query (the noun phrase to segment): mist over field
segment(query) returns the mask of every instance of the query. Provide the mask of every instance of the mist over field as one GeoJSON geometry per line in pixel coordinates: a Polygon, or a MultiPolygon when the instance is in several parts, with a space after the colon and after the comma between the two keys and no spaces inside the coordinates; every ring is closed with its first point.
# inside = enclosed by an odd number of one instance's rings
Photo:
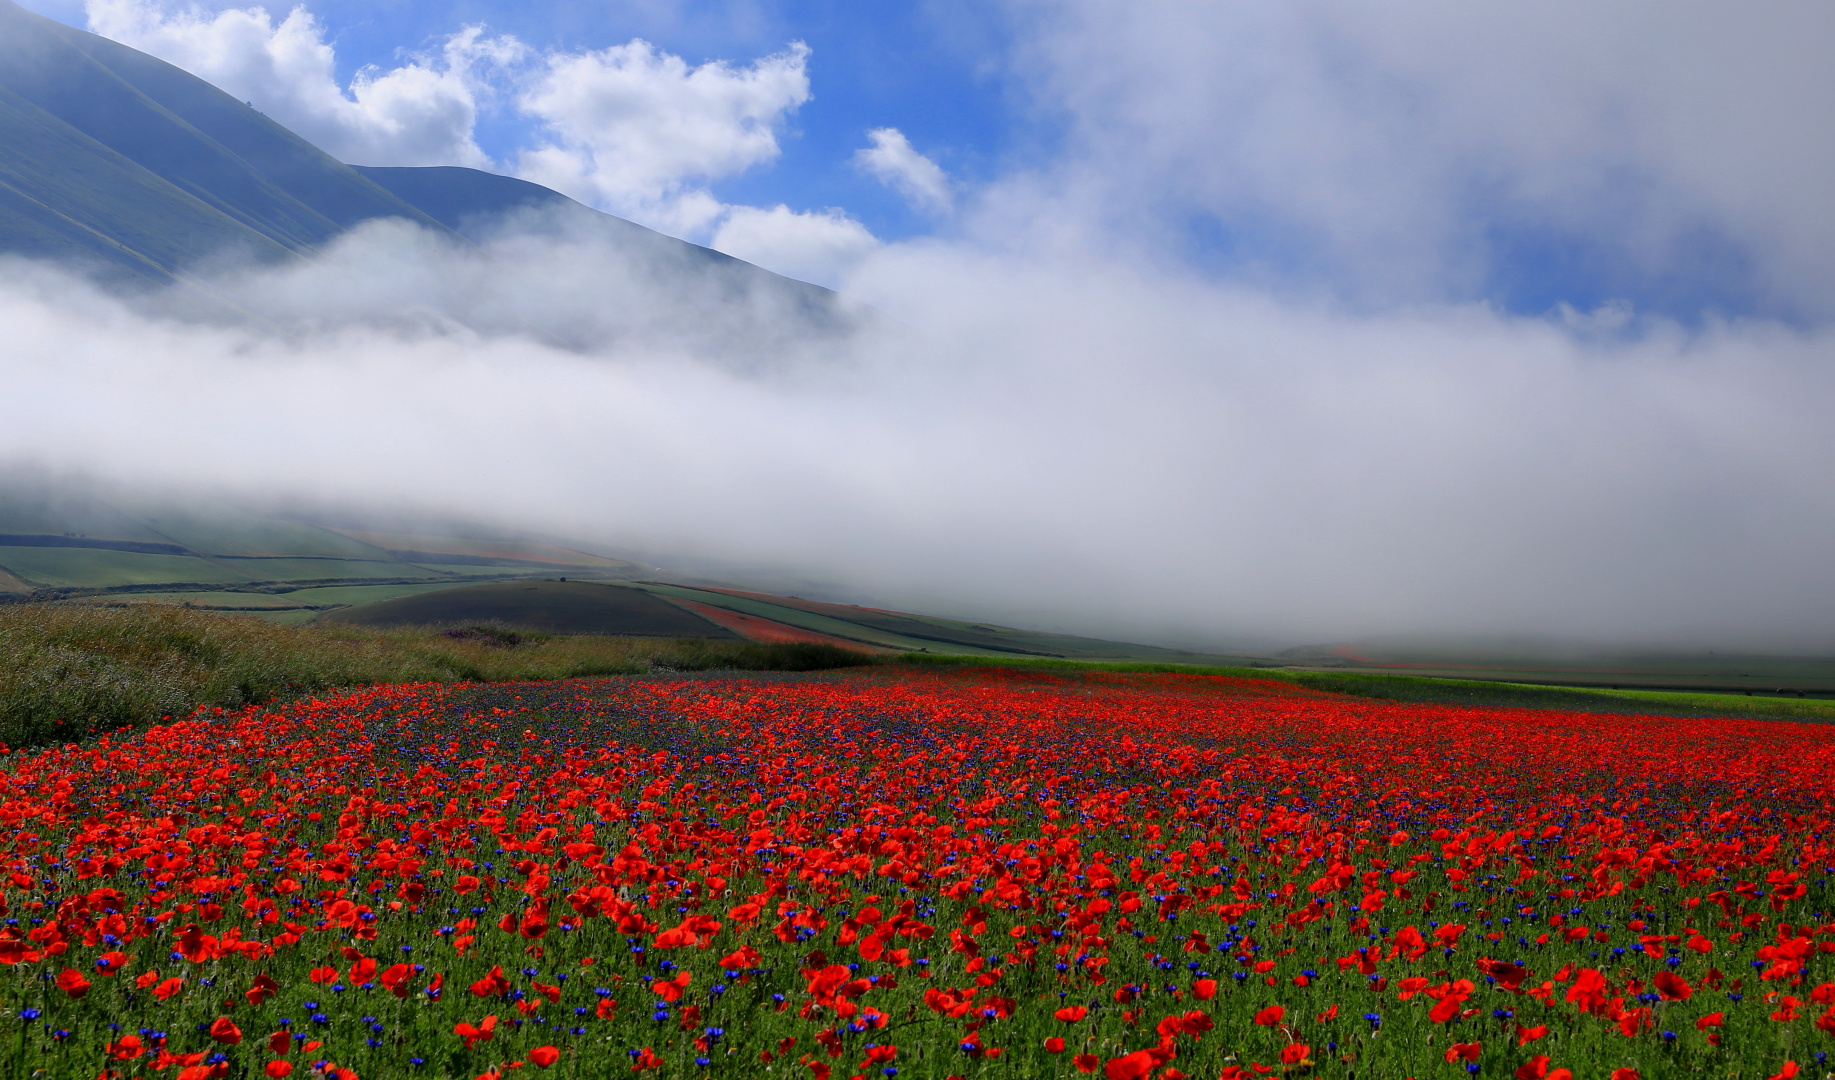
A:
{"type": "MultiPolygon", "coordinates": [[[[1707,109],[1693,90],[1639,76],[1690,50],[1738,47],[1717,17],[1692,13],[1659,39],[1639,38],[1628,15],[1528,16],[1540,49],[1566,60],[1562,96],[1531,125],[1510,126],[1553,76],[1513,63],[1499,78],[1448,55],[1523,29],[1441,21],[1443,52],[1371,27],[1361,5],[1326,5],[1323,36],[1358,41],[1353,80],[1319,58],[1332,49],[1286,26],[1174,4],[1181,18],[1093,3],[1014,4],[1015,71],[1062,138],[1053,156],[968,183],[913,165],[911,146],[878,131],[864,155],[941,222],[929,234],[822,247],[825,234],[726,208],[726,250],[837,286],[845,315],[812,331],[805,313],[707,277],[675,276],[613,244],[529,214],[474,248],[397,220],[359,226],[308,263],[198,268],[198,288],[109,296],[73,269],[15,258],[0,265],[0,324],[6,332],[0,459],[59,475],[274,503],[479,519],[637,549],[803,572],[873,603],[1121,638],[1212,647],[1270,647],[1381,634],[1537,635],[1625,644],[1808,651],[1834,647],[1835,331],[1830,325],[1830,141],[1804,142],[1826,120],[1828,73],[1792,46],[1726,58],[1728,95],[1707,109]],[[1501,229],[1563,237],[1588,277],[1580,305],[1511,295],[1501,229]],[[1194,214],[1244,230],[1238,262],[1189,257],[1194,214]],[[1230,65],[1257,44],[1293,61],[1285,78],[1230,65]],[[1639,177],[1636,199],[1601,191],[1628,172],[1639,177]],[[1650,66],[1619,72],[1611,58],[1622,46],[1650,66]],[[1734,168],[1715,148],[1776,166],[1734,168]],[[1291,237],[1286,263],[1256,244],[1291,237]]],[[[1822,13],[1754,15],[1776,32],[1822,13]]]]}

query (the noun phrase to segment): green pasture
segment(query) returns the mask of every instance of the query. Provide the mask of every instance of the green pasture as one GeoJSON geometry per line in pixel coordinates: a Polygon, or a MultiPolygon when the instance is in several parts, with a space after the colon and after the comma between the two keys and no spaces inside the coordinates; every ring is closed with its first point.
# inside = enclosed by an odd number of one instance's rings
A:
{"type": "Polygon", "coordinates": [[[418,568],[460,578],[499,578],[523,575],[528,576],[553,576],[562,572],[551,568],[531,569],[526,566],[509,563],[501,565],[454,564],[419,562],[410,565],[418,568]]]}
{"type": "Polygon", "coordinates": [[[400,583],[369,585],[339,585],[298,588],[279,595],[294,603],[321,608],[361,605],[400,597],[455,588],[465,583],[455,581],[400,583]]]}
{"type": "Polygon", "coordinates": [[[213,513],[163,510],[146,522],[168,541],[206,555],[261,557],[332,558],[363,561],[390,561],[385,551],[338,533],[312,525],[275,518],[257,517],[225,511],[213,513]]]}
{"type": "Polygon", "coordinates": [[[164,555],[81,548],[0,547],[0,566],[19,578],[44,586],[101,588],[134,585],[192,583],[231,583],[251,580],[248,576],[212,562],[188,556],[164,555]]]}
{"type": "Polygon", "coordinates": [[[365,561],[299,558],[225,558],[224,562],[241,570],[252,580],[281,582],[292,581],[331,581],[347,579],[376,578],[380,579],[427,578],[433,575],[420,566],[398,562],[365,561]]]}

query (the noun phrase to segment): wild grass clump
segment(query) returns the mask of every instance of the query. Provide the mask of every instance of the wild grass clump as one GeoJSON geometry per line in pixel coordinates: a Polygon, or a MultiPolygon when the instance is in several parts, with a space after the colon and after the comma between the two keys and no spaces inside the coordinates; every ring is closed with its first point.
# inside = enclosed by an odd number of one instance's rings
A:
{"type": "Polygon", "coordinates": [[[743,670],[806,671],[873,663],[871,656],[825,645],[603,637],[552,637],[494,626],[381,632],[353,627],[285,627],[253,619],[151,604],[112,607],[70,604],[0,605],[0,742],[12,748],[80,739],[100,731],[184,716],[202,706],[234,707],[349,686],[384,683],[549,679],[672,671],[743,670]]]}

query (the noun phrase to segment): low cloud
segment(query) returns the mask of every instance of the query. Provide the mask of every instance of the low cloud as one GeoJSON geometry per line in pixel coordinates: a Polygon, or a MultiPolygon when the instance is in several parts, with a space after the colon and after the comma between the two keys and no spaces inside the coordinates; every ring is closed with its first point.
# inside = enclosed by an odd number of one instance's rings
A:
{"type": "Polygon", "coordinates": [[[129,481],[463,514],[655,551],[798,569],[866,601],[1107,635],[1212,646],[1290,644],[1384,632],[1543,633],[1618,641],[1809,648],[1834,644],[1825,541],[1835,521],[1825,462],[1835,459],[1835,338],[1768,323],[1685,330],[1657,321],[1520,319],[1475,306],[1437,306],[1374,317],[1104,259],[994,255],[959,242],[877,246],[842,284],[892,317],[863,321],[818,349],[760,347],[759,326],[786,326],[785,342],[808,340],[752,295],[690,290],[612,239],[518,228],[476,252],[460,253],[402,223],[382,223],[346,237],[318,264],[228,276],[216,284],[258,323],[184,320],[159,296],[123,303],[46,268],[11,263],[0,286],[0,319],[9,327],[8,394],[0,408],[0,458],[129,481]]]}
{"type": "Polygon", "coordinates": [[[947,176],[935,162],[915,150],[902,132],[895,128],[880,128],[868,132],[872,145],[857,151],[854,157],[855,165],[894,189],[915,207],[926,212],[943,213],[951,207],[952,196],[947,176]]]}
{"type": "Polygon", "coordinates": [[[830,287],[837,285],[881,244],[865,226],[837,208],[818,212],[797,212],[781,204],[773,208],[734,207],[726,215],[710,244],[714,249],[793,278],[830,287]]]}

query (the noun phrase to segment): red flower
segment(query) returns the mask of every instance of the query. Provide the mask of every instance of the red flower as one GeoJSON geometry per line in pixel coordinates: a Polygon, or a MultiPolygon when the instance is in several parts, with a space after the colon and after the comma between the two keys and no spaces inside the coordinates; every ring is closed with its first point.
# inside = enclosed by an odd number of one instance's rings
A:
{"type": "Polygon", "coordinates": [[[1088,1007],[1078,1006],[1072,1006],[1057,1009],[1054,1014],[1057,1020],[1069,1023],[1081,1021],[1088,1015],[1088,1007]]]}
{"type": "Polygon", "coordinates": [[[1482,1044],[1477,1042],[1465,1043],[1456,1042],[1450,1045],[1445,1054],[1445,1061],[1452,1063],[1459,1061],[1478,1061],[1482,1051],[1482,1044]]]}
{"type": "Polygon", "coordinates": [[[1277,1026],[1285,1016],[1285,1007],[1277,1004],[1262,1009],[1256,1012],[1253,1019],[1254,1023],[1261,1026],[1277,1026]]]}
{"type": "Polygon", "coordinates": [[[267,1063],[264,1070],[265,1075],[276,1080],[289,1076],[293,1070],[291,1063],[283,1060],[275,1060],[267,1063]]]}
{"type": "Polygon", "coordinates": [[[91,987],[91,983],[78,972],[73,969],[67,969],[56,978],[56,985],[72,999],[81,999],[91,987]]]}
{"type": "Polygon", "coordinates": [[[491,1041],[494,1037],[494,1030],[497,1024],[497,1016],[491,1015],[485,1017],[481,1023],[475,1026],[467,1022],[461,1022],[455,1026],[454,1033],[463,1038],[467,1051],[476,1043],[491,1041]]]}
{"type": "Polygon", "coordinates": [[[108,951],[100,955],[97,959],[95,965],[99,974],[105,976],[111,976],[119,972],[131,959],[127,954],[117,951],[108,951]]]}
{"type": "Polygon", "coordinates": [[[484,998],[500,996],[506,994],[513,988],[503,973],[501,965],[494,965],[489,974],[470,985],[470,991],[475,997],[484,998]]]}
{"type": "Polygon", "coordinates": [[[1073,1064],[1079,1072],[1092,1073],[1100,1066],[1100,1060],[1096,1056],[1088,1054],[1078,1054],[1073,1059],[1073,1064]]]}
{"type": "Polygon", "coordinates": [[[1056,1054],[1060,1053],[1064,1050],[1066,1045],[1063,1039],[1059,1037],[1049,1037],[1044,1040],[1044,1048],[1050,1053],[1056,1054]]]}
{"type": "Polygon", "coordinates": [[[396,964],[381,972],[378,982],[395,997],[405,999],[410,993],[409,981],[414,973],[412,965],[396,964]]]}
{"type": "Polygon", "coordinates": [[[672,1002],[678,1000],[682,992],[689,984],[691,980],[691,972],[683,971],[670,980],[657,980],[652,983],[652,990],[665,1001],[672,1002]]]}
{"type": "Polygon", "coordinates": [[[242,1040],[243,1034],[239,1027],[227,1017],[220,1017],[210,1025],[208,1033],[213,1040],[221,1044],[230,1045],[239,1044],[242,1040]]]}
{"type": "Polygon", "coordinates": [[[1193,996],[1200,1000],[1209,1000],[1215,997],[1217,986],[1216,979],[1195,979],[1192,988],[1193,996]]]}
{"type": "Polygon", "coordinates": [[[546,1045],[532,1049],[528,1056],[529,1060],[537,1066],[545,1069],[555,1064],[561,1056],[557,1047],[546,1045]]]}
{"type": "Polygon", "coordinates": [[[1152,1053],[1143,1050],[1134,1052],[1119,1058],[1111,1060],[1103,1067],[1106,1080],[1138,1080],[1154,1070],[1158,1063],[1152,1053]]]}

